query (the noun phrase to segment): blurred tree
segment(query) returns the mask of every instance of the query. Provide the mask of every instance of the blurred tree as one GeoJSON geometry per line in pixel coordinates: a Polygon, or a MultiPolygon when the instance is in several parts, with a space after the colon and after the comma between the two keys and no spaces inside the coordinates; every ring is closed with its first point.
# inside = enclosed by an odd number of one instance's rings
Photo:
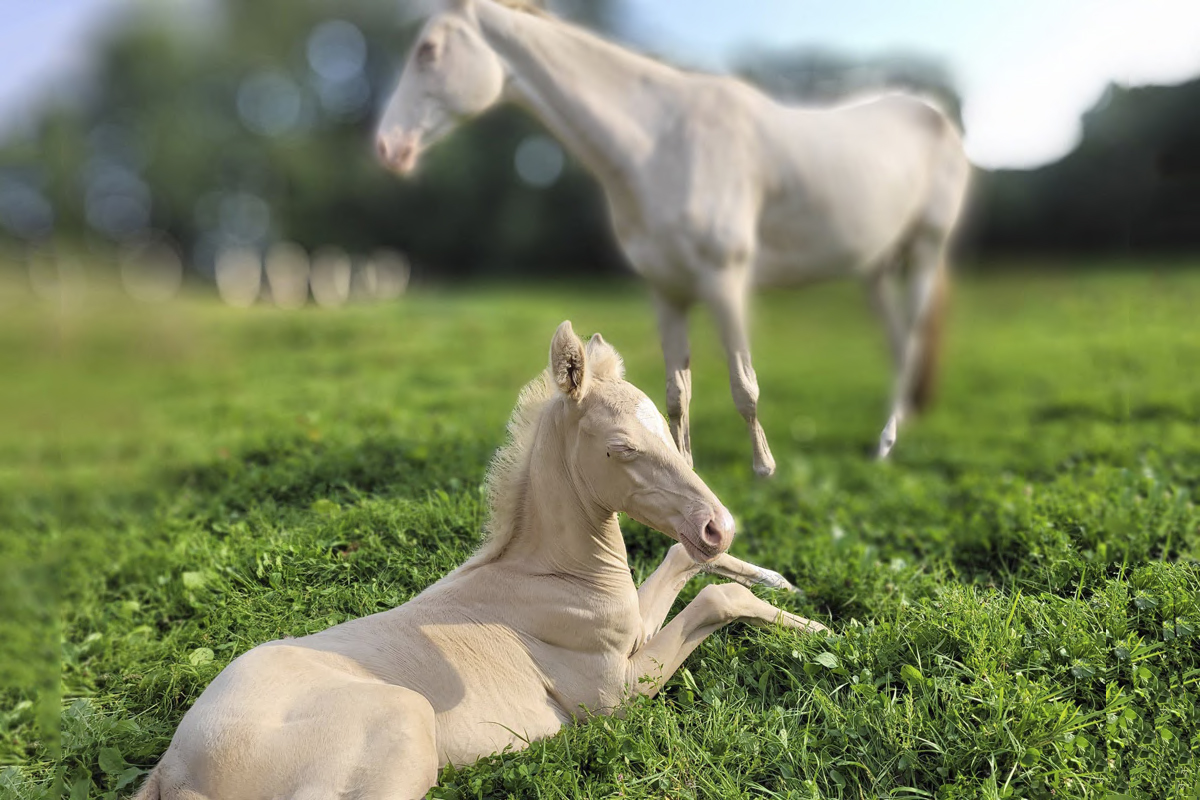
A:
{"type": "Polygon", "coordinates": [[[978,186],[970,236],[976,248],[989,251],[1031,251],[1114,252],[1194,249],[1200,245],[1200,79],[1174,87],[1123,88],[1111,85],[1094,108],[1084,116],[1081,142],[1070,154],[1053,164],[1032,171],[1004,170],[983,175],[978,186]]]}
{"type": "MultiPolygon", "coordinates": [[[[48,114],[32,144],[22,141],[0,150],[0,202],[5,181],[22,181],[17,199],[33,197],[53,209],[56,232],[119,242],[153,230],[165,232],[183,244],[199,268],[207,271],[217,250],[228,245],[260,247],[286,237],[311,248],[333,245],[358,253],[383,246],[401,249],[440,278],[506,273],[547,274],[564,269],[618,271],[622,263],[609,235],[603,202],[591,177],[569,161],[555,179],[534,186],[519,179],[513,161],[521,142],[544,132],[523,112],[503,107],[460,131],[432,153],[417,180],[402,181],[385,172],[374,160],[372,137],[377,110],[392,91],[416,24],[382,0],[296,3],[285,0],[225,0],[214,5],[213,24],[193,31],[144,6],[104,46],[94,92],[81,110],[48,114]]],[[[608,25],[615,19],[615,2],[591,0],[562,9],[590,25],[608,25]]],[[[45,235],[36,227],[14,233],[45,235]]]]}
{"type": "Polygon", "coordinates": [[[903,54],[865,60],[858,60],[819,50],[770,52],[743,58],[738,71],[745,77],[781,101],[822,105],[836,102],[851,95],[891,90],[914,92],[924,95],[937,102],[962,129],[961,101],[949,71],[940,63],[920,56],[903,54]]]}
{"type": "MultiPolygon", "coordinates": [[[[116,243],[161,230],[180,242],[198,269],[208,270],[218,249],[232,245],[262,248],[282,238],[313,248],[334,245],[356,253],[389,246],[410,254],[418,271],[444,280],[464,277],[618,272],[623,262],[611,238],[604,199],[582,167],[561,157],[535,121],[519,110],[504,107],[456,133],[431,153],[418,178],[404,182],[385,172],[373,159],[372,136],[377,110],[391,93],[417,24],[387,0],[213,0],[207,13],[181,18],[153,4],[140,4],[104,46],[94,90],[81,108],[47,112],[35,136],[0,147],[0,234],[36,240],[55,233],[116,243]],[[520,159],[532,153],[545,162],[532,172],[520,159]]],[[[982,249],[1023,249],[1175,247],[1200,245],[1200,81],[1173,89],[1113,89],[1084,122],[1084,138],[1076,152],[1045,170],[980,175],[972,235],[982,249]]],[[[831,102],[844,95],[892,87],[930,93],[958,119],[959,99],[944,67],[911,55],[860,62],[817,51],[747,56],[738,71],[784,101],[831,102]]],[[[621,26],[620,0],[551,0],[550,7],[586,25],[610,31],[621,26]]]]}

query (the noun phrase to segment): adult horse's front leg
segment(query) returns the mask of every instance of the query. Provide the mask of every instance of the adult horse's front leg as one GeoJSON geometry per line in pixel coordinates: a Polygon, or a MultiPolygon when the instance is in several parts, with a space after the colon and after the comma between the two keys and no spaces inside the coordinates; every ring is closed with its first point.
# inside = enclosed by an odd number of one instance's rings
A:
{"type": "Polygon", "coordinates": [[[735,405],[747,424],[753,449],[754,469],[757,474],[764,477],[773,474],[776,466],[763,430],[757,418],[757,407],[759,388],[756,375],[752,365],[747,332],[746,307],[750,269],[745,265],[728,265],[716,273],[706,292],[706,301],[714,316],[727,356],[731,389],[735,405]]]}
{"type": "Polygon", "coordinates": [[[626,684],[632,691],[649,696],[655,696],[683,662],[705,638],[731,622],[744,621],[761,627],[776,624],[807,632],[828,631],[823,625],[783,611],[758,598],[745,586],[738,584],[712,584],[704,587],[693,601],[629,658],[626,684]]]}
{"type": "Polygon", "coordinates": [[[691,394],[690,352],[688,338],[688,306],[672,301],[655,291],[654,299],[666,372],[667,408],[671,434],[680,452],[690,467],[693,463],[689,423],[689,409],[691,394]]]}

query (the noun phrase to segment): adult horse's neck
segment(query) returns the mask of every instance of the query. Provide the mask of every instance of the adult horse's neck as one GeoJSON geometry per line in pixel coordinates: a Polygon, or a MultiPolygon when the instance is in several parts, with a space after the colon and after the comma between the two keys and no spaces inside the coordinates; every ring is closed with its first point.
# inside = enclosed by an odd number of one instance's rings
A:
{"type": "Polygon", "coordinates": [[[581,579],[592,584],[607,586],[630,581],[627,552],[615,514],[603,508],[581,487],[574,485],[558,417],[564,410],[551,407],[544,412],[528,456],[527,475],[512,536],[498,559],[528,574],[549,575],[581,579]]]}
{"type": "Polygon", "coordinates": [[[478,0],[476,7],[482,33],[506,65],[509,76],[506,95],[538,117],[573,155],[582,161],[608,189],[617,189],[638,171],[639,164],[653,147],[666,93],[662,90],[680,78],[680,72],[614,45],[559,21],[509,9],[488,0],[478,0]]]}

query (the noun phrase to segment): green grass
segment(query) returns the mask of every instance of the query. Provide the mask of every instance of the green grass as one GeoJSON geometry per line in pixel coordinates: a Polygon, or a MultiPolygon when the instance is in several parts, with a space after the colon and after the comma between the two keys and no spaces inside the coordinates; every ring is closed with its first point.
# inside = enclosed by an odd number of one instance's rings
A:
{"type": "MultiPolygon", "coordinates": [[[[693,325],[696,468],[741,521],[733,553],[785,573],[804,593],[764,597],[834,629],[830,640],[734,625],[708,639],[657,699],[461,771],[445,770],[433,797],[894,797],[1194,797],[1200,788],[1200,434],[1200,271],[1142,269],[1081,275],[1027,272],[961,279],[955,292],[942,394],[936,412],[903,431],[891,464],[866,458],[883,422],[888,378],[881,337],[856,286],[841,284],[761,298],[754,334],[762,419],[780,466],[773,480],[754,479],[743,425],[733,409],[715,336],[702,314],[693,325]]],[[[414,295],[396,305],[327,312],[230,311],[198,300],[146,311],[110,298],[57,318],[22,300],[0,317],[0,404],[0,680],[0,796],[123,797],[164,749],[181,715],[225,664],[258,642],[308,632],[401,603],[465,558],[480,539],[483,473],[520,387],[543,366],[554,325],[569,316],[582,334],[598,329],[625,354],[630,379],[662,401],[662,369],[649,303],[641,285],[414,295]]],[[[666,536],[626,523],[633,570],[640,581],[666,552],[666,536]]]]}

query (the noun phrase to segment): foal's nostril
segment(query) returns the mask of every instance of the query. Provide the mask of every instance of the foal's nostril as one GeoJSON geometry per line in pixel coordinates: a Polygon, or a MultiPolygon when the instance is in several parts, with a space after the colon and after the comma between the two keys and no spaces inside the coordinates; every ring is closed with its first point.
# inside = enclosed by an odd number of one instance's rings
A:
{"type": "Polygon", "coordinates": [[[717,527],[714,521],[709,521],[705,527],[702,534],[702,538],[705,544],[713,548],[719,548],[723,543],[723,535],[717,527]]]}
{"type": "Polygon", "coordinates": [[[389,149],[386,140],[381,138],[377,140],[377,152],[381,160],[386,163],[389,159],[389,149]]]}

